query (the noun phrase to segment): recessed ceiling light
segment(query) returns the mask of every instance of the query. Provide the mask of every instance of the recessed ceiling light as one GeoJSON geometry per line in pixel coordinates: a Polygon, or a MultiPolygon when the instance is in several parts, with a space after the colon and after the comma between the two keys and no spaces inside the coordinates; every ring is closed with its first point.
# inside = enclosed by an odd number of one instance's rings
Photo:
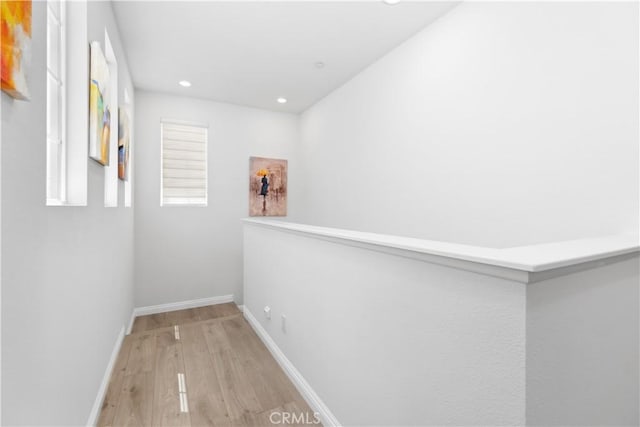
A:
{"type": "Polygon", "coordinates": [[[184,87],[190,87],[191,85],[191,83],[189,81],[183,80],[179,82],[179,86],[180,85],[184,87]]]}
{"type": "Polygon", "coordinates": [[[399,3],[401,1],[399,0],[382,0],[385,4],[390,5],[394,5],[399,3]]]}
{"type": "Polygon", "coordinates": [[[283,104],[287,102],[287,99],[283,97],[279,97],[278,99],[277,97],[277,102],[281,104],[283,104]]]}
{"type": "Polygon", "coordinates": [[[315,67],[319,69],[324,68],[325,64],[323,62],[319,61],[315,63],[315,67]]]}

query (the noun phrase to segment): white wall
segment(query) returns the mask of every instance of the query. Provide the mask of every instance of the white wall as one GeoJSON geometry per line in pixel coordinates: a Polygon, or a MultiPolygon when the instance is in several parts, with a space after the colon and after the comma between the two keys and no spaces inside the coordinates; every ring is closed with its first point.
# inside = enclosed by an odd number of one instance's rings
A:
{"type": "Polygon", "coordinates": [[[305,192],[291,202],[299,217],[293,219],[312,224],[490,246],[510,246],[638,231],[638,72],[638,4],[605,2],[506,2],[484,3],[463,3],[302,114],[300,160],[305,192]]]}
{"type": "MultiPolygon", "coordinates": [[[[238,303],[242,302],[242,229],[240,219],[248,216],[249,156],[258,156],[291,159],[298,141],[298,119],[295,115],[271,112],[196,99],[145,92],[136,92],[136,155],[135,160],[136,180],[134,186],[136,204],[135,217],[136,290],[135,299],[136,307],[233,294],[238,303]],[[209,124],[208,173],[208,207],[160,207],[160,118],[209,124]]],[[[289,199],[294,199],[299,183],[294,179],[299,168],[296,162],[289,162],[289,199]]],[[[193,86],[188,93],[197,93],[197,88],[193,86]]]]}
{"type": "Polygon", "coordinates": [[[532,284],[527,287],[527,426],[572,425],[631,426],[640,424],[639,388],[640,332],[640,301],[639,262],[637,258],[603,267],[532,284]]]}
{"type": "Polygon", "coordinates": [[[320,397],[342,425],[525,425],[525,285],[487,276],[286,232],[246,225],[244,237],[245,281],[245,310],[249,310],[320,397]],[[262,308],[268,304],[272,309],[271,320],[265,318],[262,308]],[[286,334],[281,329],[281,314],[286,314],[286,334]],[[266,244],[278,250],[263,250],[266,244]]]}
{"type": "Polygon", "coordinates": [[[257,322],[300,373],[342,425],[524,425],[531,426],[631,426],[640,423],[640,365],[640,262],[638,254],[604,260],[590,269],[561,275],[564,269],[546,271],[547,280],[525,284],[490,276],[493,272],[475,273],[462,270],[462,265],[443,266],[386,252],[376,247],[338,238],[247,223],[244,236],[245,282],[245,314],[252,323],[257,322]],[[272,308],[270,320],[262,313],[265,306],[272,308]],[[281,315],[286,315],[286,329],[282,329],[281,315]],[[277,247],[277,251],[262,250],[266,245],[277,247]]]}
{"type": "MultiPolygon", "coordinates": [[[[2,425],[85,425],[119,332],[128,321],[133,305],[133,209],[104,208],[103,168],[93,161],[88,164],[88,207],[45,207],[46,137],[46,2],[33,2],[32,60],[28,79],[32,97],[30,102],[18,102],[2,93],[2,346],[2,425]]],[[[107,27],[119,59],[120,95],[124,84],[133,93],[110,4],[106,2],[90,2],[88,7],[89,39],[104,40],[104,28],[107,27]]],[[[67,7],[80,7],[77,3],[69,2],[67,7]]]]}

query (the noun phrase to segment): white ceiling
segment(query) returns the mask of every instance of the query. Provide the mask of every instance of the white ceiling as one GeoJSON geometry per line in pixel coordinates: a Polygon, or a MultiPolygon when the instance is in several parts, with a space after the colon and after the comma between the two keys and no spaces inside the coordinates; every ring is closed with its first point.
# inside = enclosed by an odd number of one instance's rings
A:
{"type": "Polygon", "coordinates": [[[122,1],[112,3],[136,88],[208,99],[278,111],[300,113],[347,81],[364,68],[455,6],[457,2],[403,2],[390,6],[380,1],[284,1],[274,2],[256,1],[196,2],[174,1],[122,1]],[[178,85],[179,80],[189,80],[193,87],[185,88],[178,85]],[[288,99],[287,104],[277,104],[276,99],[281,96],[288,99]],[[326,65],[320,69],[314,65],[320,61],[326,65]]]}

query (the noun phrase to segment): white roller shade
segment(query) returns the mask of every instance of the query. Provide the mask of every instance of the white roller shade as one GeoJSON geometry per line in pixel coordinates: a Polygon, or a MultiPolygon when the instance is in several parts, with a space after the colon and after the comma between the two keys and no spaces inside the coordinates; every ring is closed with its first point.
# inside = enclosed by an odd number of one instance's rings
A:
{"type": "Polygon", "coordinates": [[[206,206],[207,202],[207,128],[203,126],[163,121],[161,125],[162,151],[161,183],[161,205],[189,205],[206,206]]]}

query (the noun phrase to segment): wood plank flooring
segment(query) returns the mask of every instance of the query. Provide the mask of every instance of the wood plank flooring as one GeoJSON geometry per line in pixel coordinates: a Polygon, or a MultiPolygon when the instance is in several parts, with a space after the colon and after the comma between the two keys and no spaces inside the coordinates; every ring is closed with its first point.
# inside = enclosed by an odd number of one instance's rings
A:
{"type": "Polygon", "coordinates": [[[224,426],[253,427],[279,425],[316,425],[314,414],[233,303],[230,303],[137,317],[130,335],[126,336],[116,362],[97,426],[224,426]],[[179,375],[184,375],[184,390],[180,384],[179,375]],[[289,421],[283,424],[283,415],[289,421]]]}

